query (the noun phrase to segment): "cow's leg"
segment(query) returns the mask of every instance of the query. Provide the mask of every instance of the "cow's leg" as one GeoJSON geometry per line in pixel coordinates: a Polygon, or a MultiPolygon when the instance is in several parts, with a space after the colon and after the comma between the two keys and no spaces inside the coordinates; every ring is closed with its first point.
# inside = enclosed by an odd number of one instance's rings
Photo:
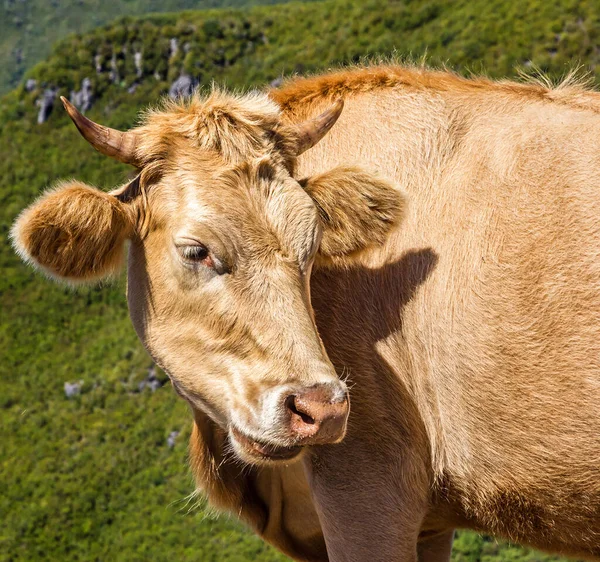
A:
{"type": "Polygon", "coordinates": [[[453,529],[431,534],[421,535],[417,546],[419,562],[447,562],[450,560],[454,535],[454,530],[453,529]]]}
{"type": "Polygon", "coordinates": [[[408,456],[389,458],[378,458],[373,452],[373,447],[361,447],[350,439],[338,445],[318,448],[305,463],[313,497],[322,526],[330,562],[416,562],[419,530],[427,507],[428,484],[424,480],[422,472],[408,456]]]}

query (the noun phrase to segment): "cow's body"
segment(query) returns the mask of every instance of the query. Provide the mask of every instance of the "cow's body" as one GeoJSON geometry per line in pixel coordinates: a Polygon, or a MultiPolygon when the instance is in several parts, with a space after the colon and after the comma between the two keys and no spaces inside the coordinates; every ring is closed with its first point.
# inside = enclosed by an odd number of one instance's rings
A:
{"type": "MultiPolygon", "coordinates": [[[[399,234],[390,240],[384,255],[369,257],[364,266],[333,274],[320,270],[312,277],[313,305],[328,354],[340,373],[346,368],[353,384],[351,430],[344,444],[326,453],[341,463],[344,457],[354,459],[350,473],[367,483],[379,469],[378,479],[402,482],[414,469],[436,493],[425,511],[425,528],[447,521],[507,536],[515,541],[572,554],[600,554],[600,115],[552,102],[487,91],[466,94],[429,92],[409,96],[402,87],[399,91],[377,92],[349,102],[338,126],[301,163],[307,174],[351,157],[357,165],[376,166],[408,193],[411,211],[399,234]],[[357,118],[379,125],[356,135],[357,118]]],[[[415,509],[415,504],[401,499],[406,492],[397,484],[395,510],[415,509]]]]}
{"type": "MultiPolygon", "coordinates": [[[[542,95],[540,87],[488,85],[480,89],[465,82],[421,89],[417,73],[415,83],[349,95],[340,121],[322,142],[300,159],[298,178],[348,163],[378,170],[409,194],[410,216],[382,251],[374,251],[350,269],[317,269],[311,278],[312,303],[327,352],[340,375],[350,377],[352,406],[348,435],[342,444],[318,448],[307,468],[334,560],[409,560],[416,535],[467,527],[569,555],[600,556],[600,214],[600,117],[594,110],[596,94],[582,92],[570,99],[559,90],[542,95]]],[[[290,96],[295,120],[315,113],[344,88],[337,87],[333,77],[326,95],[313,101],[318,80],[292,84],[289,91],[271,93],[284,106],[290,96]]],[[[308,532],[307,515],[301,515],[297,533],[308,532]]],[[[433,556],[444,558],[448,551],[445,539],[433,556]]],[[[277,527],[275,543],[285,535],[277,527]]],[[[292,497],[304,504],[301,492],[292,497]]]]}
{"type": "MultiPolygon", "coordinates": [[[[410,209],[400,228],[394,228],[385,245],[355,253],[347,259],[316,260],[310,281],[312,308],[324,347],[339,376],[351,382],[351,410],[346,438],[339,444],[312,446],[301,462],[241,468],[229,454],[227,424],[188,393],[196,421],[191,441],[191,463],[199,485],[213,504],[243,518],[262,536],[298,560],[365,561],[437,561],[448,560],[453,529],[467,527],[568,555],[600,558],[600,186],[600,101],[596,94],[572,85],[553,90],[540,86],[463,80],[444,73],[384,67],[295,81],[269,95],[283,110],[283,122],[295,122],[314,116],[341,95],[346,106],[335,128],[296,161],[293,178],[313,177],[344,164],[376,172],[407,194],[410,209]]],[[[152,339],[145,331],[161,313],[144,307],[148,292],[160,290],[161,277],[149,284],[145,272],[164,251],[149,236],[133,242],[130,263],[130,303],[135,326],[153,354],[161,355],[168,324],[152,339]]],[[[159,196],[175,198],[159,181],[154,205],[167,209],[159,196]]],[[[193,374],[177,379],[177,367],[171,373],[178,382],[196,384],[193,374]]],[[[188,150],[180,139],[175,154],[188,150]]],[[[189,346],[183,339],[179,349],[187,353],[189,346]]],[[[187,119],[182,109],[176,118],[187,119]]]]}

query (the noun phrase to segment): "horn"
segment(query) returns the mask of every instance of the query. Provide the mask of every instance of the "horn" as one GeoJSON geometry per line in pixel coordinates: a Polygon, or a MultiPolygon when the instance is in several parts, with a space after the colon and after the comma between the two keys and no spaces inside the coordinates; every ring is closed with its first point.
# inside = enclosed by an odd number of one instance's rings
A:
{"type": "Polygon", "coordinates": [[[132,165],[136,167],[141,167],[141,163],[139,159],[136,155],[137,135],[133,132],[123,132],[100,125],[92,121],[79,112],[76,107],[72,104],[62,95],[61,100],[70,117],[79,131],[86,141],[92,145],[97,151],[109,157],[124,163],[132,165]]]}
{"type": "Polygon", "coordinates": [[[316,145],[329,131],[337,121],[344,107],[344,103],[342,99],[338,99],[330,108],[318,116],[293,127],[297,141],[296,155],[299,155],[316,145]]]}

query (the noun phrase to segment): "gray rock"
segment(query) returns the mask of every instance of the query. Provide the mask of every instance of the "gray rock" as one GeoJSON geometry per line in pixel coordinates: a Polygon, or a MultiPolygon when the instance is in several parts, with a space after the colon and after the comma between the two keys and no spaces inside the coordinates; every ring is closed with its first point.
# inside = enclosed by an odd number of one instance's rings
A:
{"type": "Polygon", "coordinates": [[[118,70],[116,55],[114,52],[110,62],[110,67],[109,78],[113,84],[117,84],[120,82],[120,78],[118,70]]]}
{"type": "Polygon", "coordinates": [[[83,385],[83,381],[73,382],[74,383],[64,382],[64,393],[67,398],[71,398],[80,394],[82,385],[83,385]]]}
{"type": "Polygon", "coordinates": [[[53,109],[56,92],[53,88],[49,88],[44,91],[41,98],[36,102],[40,109],[38,113],[37,122],[39,124],[46,122],[53,109]]]}
{"type": "Polygon", "coordinates": [[[179,48],[178,43],[178,39],[176,38],[171,38],[170,41],[170,57],[171,57],[175,56],[178,52],[179,48]]]}
{"type": "Polygon", "coordinates": [[[36,89],[37,85],[37,81],[34,79],[29,79],[26,81],[25,88],[27,92],[30,92],[36,89]]]}
{"type": "Polygon", "coordinates": [[[143,73],[143,58],[142,53],[143,52],[139,51],[134,53],[134,62],[136,70],[136,75],[138,78],[142,77],[143,73]]]}
{"type": "Polygon", "coordinates": [[[82,80],[81,89],[78,91],[71,91],[70,100],[75,106],[83,112],[87,111],[92,108],[93,100],[93,95],[92,84],[90,79],[86,77],[82,80]]]}
{"type": "Polygon", "coordinates": [[[103,69],[102,64],[101,62],[102,58],[100,54],[96,54],[94,58],[94,64],[97,75],[98,74],[102,73],[103,69]]]}
{"type": "Polygon", "coordinates": [[[128,93],[131,94],[135,93],[135,92],[137,89],[138,85],[137,83],[133,83],[127,90],[128,93]]]}
{"type": "Polygon", "coordinates": [[[283,83],[283,78],[279,77],[270,82],[270,86],[273,88],[279,88],[283,83]]]}
{"type": "Polygon", "coordinates": [[[169,435],[167,439],[167,446],[172,449],[175,445],[176,444],[176,440],[179,434],[179,431],[172,431],[169,435]]]}
{"type": "Polygon", "coordinates": [[[154,392],[159,389],[163,386],[162,382],[158,380],[153,380],[155,381],[148,381],[147,385],[153,393],[154,392]]]}
{"type": "Polygon", "coordinates": [[[81,107],[82,111],[86,111],[92,107],[93,99],[93,92],[91,79],[86,77],[82,81],[81,91],[82,103],[81,107]]]}
{"type": "Polygon", "coordinates": [[[148,370],[148,374],[146,378],[138,384],[138,391],[141,392],[146,388],[150,389],[153,392],[161,388],[165,383],[157,377],[156,370],[156,366],[152,365],[148,370]]]}
{"type": "Polygon", "coordinates": [[[171,99],[175,99],[184,97],[188,97],[192,95],[196,84],[193,78],[187,74],[183,74],[170,85],[169,91],[169,96],[171,99]]]}
{"type": "Polygon", "coordinates": [[[153,392],[157,390],[163,386],[163,381],[159,380],[156,374],[156,367],[157,366],[153,365],[148,369],[147,385],[151,390],[153,392]]]}

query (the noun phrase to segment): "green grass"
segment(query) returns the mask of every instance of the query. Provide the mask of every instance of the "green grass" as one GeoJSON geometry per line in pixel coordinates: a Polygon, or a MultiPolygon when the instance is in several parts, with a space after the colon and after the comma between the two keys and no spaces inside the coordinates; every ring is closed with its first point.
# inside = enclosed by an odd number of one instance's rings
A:
{"type": "Polygon", "coordinates": [[[271,4],[288,0],[95,0],[3,0],[0,4],[0,95],[16,86],[26,70],[50,54],[53,43],[74,32],[82,33],[122,16],[138,16],[152,12],[169,12],[186,9],[200,9],[249,6],[259,4],[271,4]]]}
{"type": "MultiPolygon", "coordinates": [[[[202,501],[185,499],[193,489],[185,454],[192,419],[184,403],[176,398],[168,385],[154,393],[136,390],[151,363],[134,334],[127,316],[123,282],[73,291],[50,282],[21,263],[8,244],[8,230],[18,212],[54,180],[73,177],[109,189],[128,175],[128,169],[97,154],[81,139],[63,111],[56,109],[46,124],[35,124],[37,91],[27,93],[21,85],[0,101],[0,381],[0,561],[54,560],[216,560],[283,560],[233,520],[208,518],[202,501]],[[64,382],[83,380],[82,395],[68,400],[63,393],[64,382]],[[166,438],[174,429],[181,432],[173,449],[166,447],[166,438]]],[[[464,74],[485,69],[490,76],[511,76],[517,66],[539,66],[552,77],[560,77],[579,60],[598,78],[596,44],[600,28],[600,7],[594,2],[566,0],[556,3],[528,0],[505,2],[497,0],[414,1],[333,0],[312,4],[291,4],[240,11],[189,12],[122,19],[108,26],[62,40],[47,59],[30,70],[27,75],[66,94],[90,76],[97,101],[89,116],[108,125],[124,128],[134,124],[137,112],[164,94],[172,79],[184,71],[195,75],[205,87],[214,79],[236,89],[258,86],[283,74],[314,71],[371,56],[407,55],[449,65],[464,74]],[[105,62],[117,53],[121,82],[112,84],[106,71],[96,75],[93,60],[98,53],[105,62]],[[131,52],[142,48],[144,54],[143,77],[137,78],[131,52]],[[168,58],[169,41],[173,36],[190,49],[168,58]],[[127,92],[132,83],[139,84],[133,95],[127,92]]],[[[560,560],[466,532],[458,534],[453,557],[456,562],[495,561],[530,562],[560,560]]]]}

